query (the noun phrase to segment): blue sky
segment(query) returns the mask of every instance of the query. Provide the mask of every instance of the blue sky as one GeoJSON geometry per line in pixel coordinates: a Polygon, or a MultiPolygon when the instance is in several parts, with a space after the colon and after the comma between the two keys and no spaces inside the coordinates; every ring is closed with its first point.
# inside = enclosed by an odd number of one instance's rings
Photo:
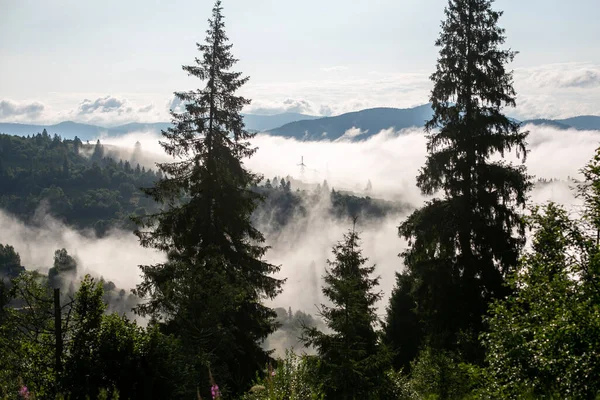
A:
{"type": "MultiPolygon", "coordinates": [[[[91,2],[68,0],[0,0],[0,116],[1,121],[53,122],[66,119],[111,125],[124,122],[165,120],[173,91],[197,87],[199,83],[187,77],[180,67],[196,57],[195,42],[203,40],[213,2],[205,0],[140,0],[91,2]]],[[[269,113],[293,111],[325,115],[378,106],[407,107],[426,103],[431,85],[427,78],[434,69],[437,51],[434,45],[446,0],[302,0],[223,0],[227,32],[234,45],[233,52],[240,61],[236,67],[252,78],[242,92],[253,100],[248,112],[269,113]]],[[[563,117],[581,114],[600,114],[600,24],[596,21],[600,11],[599,0],[496,0],[494,7],[505,12],[500,22],[507,31],[507,46],[520,52],[512,66],[515,70],[515,85],[519,93],[519,106],[512,114],[521,118],[544,117],[563,117]]]]}

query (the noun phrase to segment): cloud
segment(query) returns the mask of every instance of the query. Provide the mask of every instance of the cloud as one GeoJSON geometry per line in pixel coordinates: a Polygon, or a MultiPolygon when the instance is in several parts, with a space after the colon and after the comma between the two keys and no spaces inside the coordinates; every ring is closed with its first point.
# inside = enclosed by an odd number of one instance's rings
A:
{"type": "Polygon", "coordinates": [[[587,114],[596,115],[600,114],[600,65],[588,63],[568,63],[564,64],[552,64],[526,68],[515,69],[515,88],[518,94],[517,99],[517,106],[512,115],[522,120],[538,118],[558,119],[587,114]]]}
{"type": "Polygon", "coordinates": [[[64,248],[78,260],[78,273],[82,276],[87,273],[103,277],[107,280],[111,280],[118,286],[126,289],[133,288],[140,281],[140,273],[138,265],[155,263],[164,260],[164,255],[140,246],[137,239],[132,233],[116,230],[109,233],[106,237],[97,238],[92,233],[79,231],[67,226],[48,215],[40,208],[36,214],[34,225],[27,225],[8,214],[0,210],[0,224],[3,228],[0,232],[0,243],[13,245],[21,257],[22,263],[27,269],[32,270],[38,269],[47,272],[48,268],[52,267],[54,253],[56,249],[64,248]]]}
{"type": "MultiPolygon", "coordinates": [[[[429,76],[435,66],[431,68],[410,73],[395,73],[374,71],[361,75],[354,71],[341,74],[328,74],[322,79],[261,83],[251,82],[240,89],[240,94],[253,101],[243,112],[270,115],[287,112],[298,112],[311,115],[330,116],[375,107],[388,107],[407,108],[427,104],[432,86],[429,76]]],[[[560,119],[585,114],[600,115],[600,63],[566,63],[541,65],[515,69],[515,88],[517,92],[517,107],[504,111],[509,115],[522,120],[538,118],[560,119]]],[[[109,125],[135,121],[146,122],[169,121],[168,110],[182,111],[182,104],[177,98],[161,94],[130,93],[108,95],[95,93],[87,95],[83,103],[79,94],[63,94],[60,99],[52,98],[42,98],[44,104],[31,101],[18,105],[10,101],[2,105],[0,117],[7,120],[56,122],[69,119],[76,121],[109,125]],[[29,114],[9,118],[16,110],[31,110],[29,114]],[[152,108],[151,103],[160,105],[152,108]]]]}
{"type": "Polygon", "coordinates": [[[134,108],[127,106],[126,101],[121,100],[111,96],[105,96],[107,97],[97,99],[93,101],[85,99],[81,102],[78,108],[78,115],[85,115],[97,113],[115,113],[120,116],[123,113],[131,113],[134,108]]]}
{"type": "Polygon", "coordinates": [[[331,78],[291,82],[276,82],[265,84],[254,84],[250,82],[243,90],[246,97],[253,99],[252,104],[245,111],[258,113],[257,111],[272,113],[284,112],[290,109],[289,104],[284,104],[285,99],[297,99],[302,102],[304,113],[324,116],[335,115],[367,108],[380,107],[394,107],[403,108],[421,105],[427,102],[430,89],[430,84],[427,72],[408,74],[371,74],[363,76],[353,76],[331,74],[331,78]]]}
{"type": "Polygon", "coordinates": [[[25,118],[34,119],[40,116],[43,112],[45,108],[45,105],[36,101],[25,102],[21,103],[10,100],[0,100],[0,118],[9,121],[13,120],[14,121],[25,118]]]}
{"type": "Polygon", "coordinates": [[[168,101],[167,109],[177,113],[180,113],[185,111],[184,102],[182,102],[180,98],[176,96],[173,96],[169,102],[168,101]]]}
{"type": "Polygon", "coordinates": [[[319,109],[319,114],[323,116],[329,116],[333,115],[333,111],[330,106],[326,105],[321,105],[319,109]]]}
{"type": "Polygon", "coordinates": [[[600,65],[576,63],[567,63],[565,64],[553,64],[537,67],[520,69],[516,71],[518,77],[542,88],[595,88],[600,87],[600,65]]]}
{"type": "Polygon", "coordinates": [[[309,102],[303,99],[297,99],[287,98],[281,101],[257,101],[252,103],[247,109],[247,113],[262,115],[272,115],[284,113],[292,113],[315,114],[313,105],[309,102]]]}
{"type": "Polygon", "coordinates": [[[336,141],[351,141],[355,139],[357,137],[366,133],[368,133],[368,129],[364,131],[359,128],[353,127],[345,131],[343,135],[339,137],[336,141]]]}
{"type": "Polygon", "coordinates": [[[116,125],[124,123],[137,122],[155,122],[165,120],[167,114],[162,110],[157,110],[152,103],[144,105],[137,104],[125,98],[108,95],[103,97],[99,97],[94,100],[87,98],[80,102],[77,107],[65,113],[59,113],[55,119],[62,120],[73,120],[77,122],[89,123],[103,125],[116,125]]]}
{"type": "Polygon", "coordinates": [[[149,104],[149,105],[139,108],[138,111],[140,113],[146,113],[154,109],[154,105],[153,104],[149,104]]]}
{"type": "MultiPolygon", "coordinates": [[[[409,129],[398,132],[387,130],[360,142],[341,141],[305,142],[265,135],[257,135],[251,143],[259,148],[256,154],[244,162],[247,167],[266,176],[300,176],[299,159],[303,156],[305,165],[304,182],[315,185],[325,180],[337,190],[351,190],[361,195],[369,179],[373,183],[371,197],[399,201],[412,207],[419,207],[426,199],[416,186],[416,175],[426,159],[426,138],[422,129],[409,129]]],[[[125,288],[130,288],[140,281],[138,265],[162,261],[162,255],[139,246],[136,238],[127,232],[113,231],[105,238],[97,240],[63,225],[47,216],[38,222],[39,228],[29,227],[0,212],[0,239],[0,243],[13,244],[21,254],[24,265],[33,268],[50,266],[54,250],[63,247],[80,259],[84,270],[95,272],[125,288]]],[[[329,201],[325,196],[320,202],[307,208],[306,216],[294,216],[293,222],[281,232],[273,232],[268,223],[259,227],[266,235],[267,244],[272,247],[265,256],[267,260],[282,267],[279,276],[287,278],[283,293],[272,301],[270,305],[315,313],[316,305],[326,301],[320,290],[327,259],[331,257],[331,248],[351,226],[350,220],[333,218],[328,211],[329,201]]],[[[525,126],[530,132],[529,141],[531,150],[527,160],[528,172],[540,178],[559,178],[550,184],[538,184],[531,193],[529,204],[540,204],[552,199],[574,210],[581,202],[574,197],[568,177],[579,177],[579,171],[593,155],[600,140],[600,132],[592,131],[560,130],[542,126],[525,126]]],[[[378,306],[379,317],[385,316],[385,308],[395,282],[395,273],[404,269],[399,253],[406,247],[406,242],[397,236],[397,227],[411,210],[407,209],[375,221],[358,219],[364,255],[376,266],[376,274],[381,276],[380,287],[384,295],[378,306]]],[[[106,138],[101,142],[122,147],[121,157],[130,157],[135,141],[141,141],[143,154],[140,164],[154,168],[154,162],[170,160],[158,143],[159,135],[141,132],[117,138],[106,138]]],[[[509,154],[508,161],[517,162],[514,154],[509,154]]]]}
{"type": "Polygon", "coordinates": [[[349,69],[347,66],[330,66],[332,67],[327,67],[321,68],[322,71],[327,72],[338,72],[345,71],[349,69]]]}

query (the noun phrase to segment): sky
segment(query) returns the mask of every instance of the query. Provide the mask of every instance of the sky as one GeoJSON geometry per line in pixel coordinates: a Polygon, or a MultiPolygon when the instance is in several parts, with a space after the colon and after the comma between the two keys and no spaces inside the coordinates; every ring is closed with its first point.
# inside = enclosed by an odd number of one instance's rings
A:
{"type": "MultiPolygon", "coordinates": [[[[201,87],[202,83],[189,78],[180,68],[198,56],[195,43],[203,40],[213,2],[206,0],[105,0],[98,2],[67,0],[0,0],[0,122],[52,123],[67,120],[111,126],[135,121],[146,122],[166,121],[174,91],[201,87]]],[[[302,0],[223,0],[226,30],[233,45],[233,54],[241,61],[234,67],[250,77],[250,81],[240,92],[253,100],[244,112],[268,114],[290,111],[316,115],[334,115],[371,107],[410,107],[427,103],[431,86],[428,76],[434,71],[438,50],[434,45],[447,0],[302,0]]],[[[561,118],[585,114],[600,115],[600,26],[597,22],[600,6],[599,0],[497,0],[493,7],[504,12],[499,24],[506,29],[506,46],[519,51],[513,65],[519,105],[506,113],[518,118],[561,118]]]]}

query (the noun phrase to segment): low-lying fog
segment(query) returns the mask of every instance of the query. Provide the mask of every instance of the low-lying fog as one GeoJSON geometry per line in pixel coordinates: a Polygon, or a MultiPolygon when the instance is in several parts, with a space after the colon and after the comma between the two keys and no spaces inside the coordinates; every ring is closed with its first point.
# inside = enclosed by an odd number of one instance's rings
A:
{"type": "MultiPolygon", "coordinates": [[[[264,174],[266,178],[291,175],[297,179],[301,179],[301,157],[306,165],[302,180],[317,184],[327,179],[330,187],[343,190],[353,190],[361,194],[368,181],[372,182],[371,196],[392,200],[399,199],[418,207],[424,200],[415,185],[415,178],[426,157],[425,136],[420,128],[400,132],[384,131],[365,141],[305,142],[264,135],[257,136],[253,142],[259,149],[253,158],[245,162],[248,168],[264,174]]],[[[92,271],[124,288],[130,288],[140,281],[138,265],[162,260],[162,255],[148,249],[141,249],[134,234],[116,231],[101,239],[93,239],[86,233],[78,232],[56,221],[40,210],[37,214],[42,227],[34,229],[25,225],[0,211],[0,243],[12,244],[21,255],[23,265],[31,269],[51,267],[54,250],[64,247],[79,260],[81,272],[92,271]]],[[[320,204],[308,212],[308,229],[300,236],[294,230],[294,224],[289,224],[277,238],[266,237],[272,249],[267,255],[269,261],[282,265],[281,276],[288,279],[283,293],[275,300],[274,305],[315,313],[314,304],[323,302],[320,285],[326,259],[331,256],[331,247],[351,225],[351,221],[334,221],[325,214],[326,205],[320,204]]],[[[580,176],[578,172],[592,157],[600,139],[600,131],[557,130],[553,128],[538,126],[526,126],[530,133],[528,141],[530,149],[526,164],[529,172],[537,178],[558,179],[554,182],[536,186],[531,195],[531,204],[553,200],[572,207],[578,203],[569,187],[568,179],[580,176]]],[[[394,283],[394,273],[402,269],[402,262],[398,255],[406,245],[397,235],[397,227],[405,215],[394,215],[374,225],[364,220],[361,230],[364,256],[369,257],[369,262],[377,264],[377,272],[381,277],[381,289],[385,294],[380,307],[381,316],[394,283]]],[[[137,133],[118,138],[101,138],[102,143],[118,146],[120,157],[130,159],[136,140],[142,144],[142,165],[154,168],[154,162],[167,160],[158,143],[159,134],[137,133]]],[[[508,155],[509,160],[516,161],[515,155],[508,155]]]]}

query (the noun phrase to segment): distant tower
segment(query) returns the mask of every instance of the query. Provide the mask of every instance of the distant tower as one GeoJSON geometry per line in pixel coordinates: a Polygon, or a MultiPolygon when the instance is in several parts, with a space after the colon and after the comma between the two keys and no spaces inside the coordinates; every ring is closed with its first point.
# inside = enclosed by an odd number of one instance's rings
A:
{"type": "Polygon", "coordinates": [[[301,178],[304,178],[304,174],[306,166],[303,161],[303,156],[301,156],[301,163],[297,165],[301,167],[301,178]]]}

